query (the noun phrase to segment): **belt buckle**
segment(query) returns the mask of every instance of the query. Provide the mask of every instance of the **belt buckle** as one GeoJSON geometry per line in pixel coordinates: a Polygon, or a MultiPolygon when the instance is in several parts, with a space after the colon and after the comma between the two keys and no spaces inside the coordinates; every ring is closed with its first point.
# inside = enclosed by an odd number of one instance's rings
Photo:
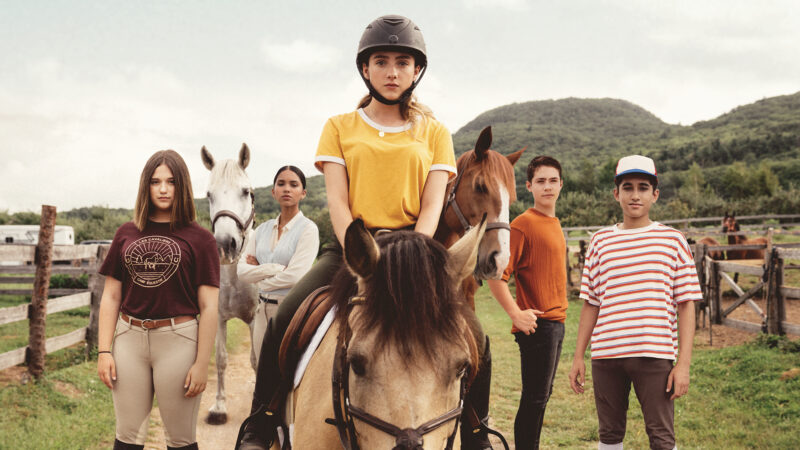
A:
{"type": "Polygon", "coordinates": [[[141,329],[147,330],[155,328],[155,321],[152,319],[145,319],[143,321],[142,319],[140,326],[143,328],[141,329]],[[151,324],[151,326],[146,326],[147,322],[151,324]]]}

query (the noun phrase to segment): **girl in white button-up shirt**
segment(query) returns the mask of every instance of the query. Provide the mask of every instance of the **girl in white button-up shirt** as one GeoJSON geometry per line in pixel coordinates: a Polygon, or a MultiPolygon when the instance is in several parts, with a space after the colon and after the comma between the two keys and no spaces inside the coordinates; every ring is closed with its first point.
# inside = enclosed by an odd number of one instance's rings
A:
{"type": "Polygon", "coordinates": [[[319,235],[317,226],[299,210],[299,203],[306,195],[306,181],[303,172],[295,166],[283,166],[277,173],[274,179],[272,195],[281,207],[281,212],[277,217],[262,224],[256,229],[244,252],[245,258],[240,258],[237,268],[237,274],[241,281],[255,283],[259,290],[259,303],[254,320],[253,341],[256,355],[260,355],[261,346],[269,317],[273,316],[280,302],[294,285],[311,267],[319,250],[319,235]]]}

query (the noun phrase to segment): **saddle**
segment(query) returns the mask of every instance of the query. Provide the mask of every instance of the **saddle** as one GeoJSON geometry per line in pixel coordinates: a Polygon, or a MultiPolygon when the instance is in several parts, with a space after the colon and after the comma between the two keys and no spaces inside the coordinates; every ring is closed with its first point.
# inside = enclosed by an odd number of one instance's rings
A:
{"type": "Polygon", "coordinates": [[[292,378],[299,359],[327,313],[333,305],[333,300],[330,295],[329,286],[324,286],[312,292],[303,302],[291,320],[280,346],[278,363],[283,379],[287,380],[292,378]]]}

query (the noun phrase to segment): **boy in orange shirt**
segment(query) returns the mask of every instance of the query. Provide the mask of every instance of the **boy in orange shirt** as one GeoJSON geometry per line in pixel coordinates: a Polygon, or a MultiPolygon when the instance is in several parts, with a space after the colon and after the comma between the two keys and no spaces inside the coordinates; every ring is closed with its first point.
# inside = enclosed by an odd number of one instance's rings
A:
{"type": "Polygon", "coordinates": [[[512,332],[520,348],[522,383],[522,393],[514,427],[516,449],[535,449],[539,447],[539,441],[546,405],[550,396],[563,341],[567,305],[566,290],[566,244],[559,220],[555,217],[556,203],[563,184],[560,162],[548,156],[537,156],[528,165],[526,186],[534,198],[534,205],[511,222],[510,257],[509,264],[501,280],[488,280],[491,291],[512,320],[512,332]],[[513,272],[516,282],[516,301],[511,294],[507,282],[513,272]]]}

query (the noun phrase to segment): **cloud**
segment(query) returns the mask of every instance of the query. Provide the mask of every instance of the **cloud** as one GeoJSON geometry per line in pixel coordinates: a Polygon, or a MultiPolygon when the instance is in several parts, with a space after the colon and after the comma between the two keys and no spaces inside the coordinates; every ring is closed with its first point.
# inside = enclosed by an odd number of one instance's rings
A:
{"type": "Polygon", "coordinates": [[[334,47],[319,43],[311,42],[300,39],[287,44],[283,43],[276,43],[266,39],[262,44],[262,50],[268,64],[287,72],[301,73],[306,72],[316,73],[329,70],[337,65],[341,57],[341,51],[334,47]]]}
{"type": "Polygon", "coordinates": [[[482,9],[493,8],[505,9],[513,11],[526,11],[530,9],[527,0],[463,0],[463,4],[469,9],[482,8],[482,9]]]}

